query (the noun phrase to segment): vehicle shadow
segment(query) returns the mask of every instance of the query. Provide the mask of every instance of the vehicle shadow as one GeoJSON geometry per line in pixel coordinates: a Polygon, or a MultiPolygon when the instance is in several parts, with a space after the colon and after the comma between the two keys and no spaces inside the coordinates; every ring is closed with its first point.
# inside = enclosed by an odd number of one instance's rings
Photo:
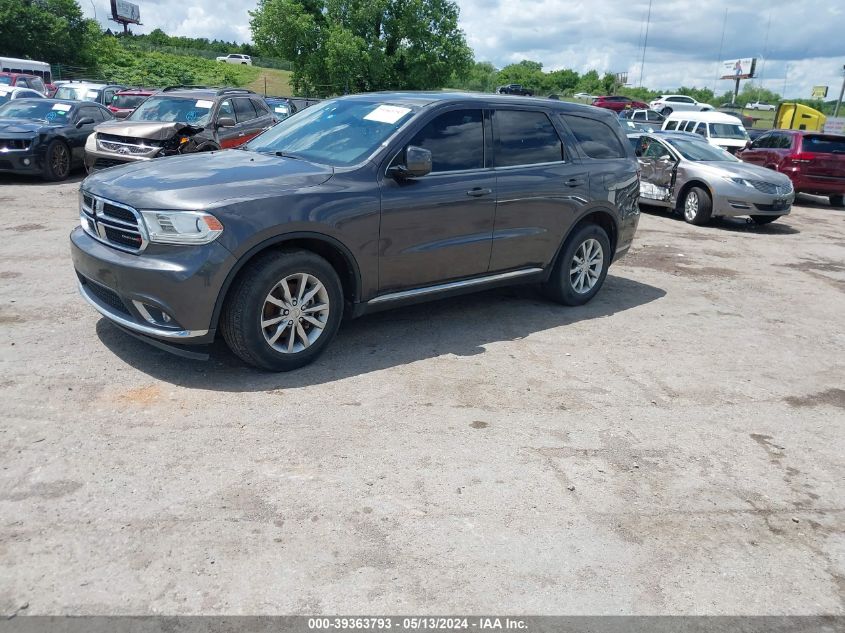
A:
{"type": "Polygon", "coordinates": [[[73,171],[68,178],[63,181],[46,181],[40,175],[9,173],[4,173],[0,174],[0,185],[19,185],[42,186],[52,186],[70,183],[80,183],[87,175],[83,167],[73,171]]]}
{"type": "Polygon", "coordinates": [[[713,229],[773,235],[790,235],[797,234],[801,232],[788,222],[789,216],[785,216],[772,223],[764,225],[758,225],[749,218],[743,217],[715,217],[708,224],[701,226],[688,225],[680,214],[662,207],[639,204],[641,212],[657,217],[663,217],[678,222],[687,224],[691,230],[704,230],[713,229]]]}
{"type": "Polygon", "coordinates": [[[505,288],[378,313],[343,323],[336,339],[316,362],[297,371],[281,374],[264,372],[246,366],[218,339],[211,348],[210,361],[192,361],[159,350],[125,333],[103,318],[97,323],[96,332],[102,343],[126,363],[156,379],[184,387],[231,392],[252,392],[321,384],[447,354],[466,356],[483,354],[485,345],[496,342],[518,340],[536,332],[610,315],[646,304],[665,296],[665,290],[644,283],[610,275],[596,298],[584,307],[565,307],[546,300],[532,287],[505,288]]]}
{"type": "Polygon", "coordinates": [[[834,212],[840,212],[845,211],[845,209],[831,206],[826,196],[819,196],[808,194],[798,193],[795,204],[805,208],[822,209],[834,212]]]}

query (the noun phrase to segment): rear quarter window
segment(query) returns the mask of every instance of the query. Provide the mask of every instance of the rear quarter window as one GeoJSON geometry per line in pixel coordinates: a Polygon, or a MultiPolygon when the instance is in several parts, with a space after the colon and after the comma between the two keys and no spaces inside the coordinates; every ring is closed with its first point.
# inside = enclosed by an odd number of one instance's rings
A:
{"type": "Polygon", "coordinates": [[[497,110],[494,116],[494,126],[497,138],[495,157],[495,166],[502,167],[558,162],[563,160],[563,145],[546,113],[533,111],[497,110]]]}
{"type": "Polygon", "coordinates": [[[803,151],[818,153],[828,153],[845,154],[845,137],[824,136],[816,135],[807,135],[803,137],[802,146],[803,151]]]}
{"type": "Polygon", "coordinates": [[[625,150],[617,135],[611,127],[601,121],[574,115],[560,115],[563,121],[568,125],[582,150],[588,157],[596,159],[609,159],[628,158],[625,150]]]}

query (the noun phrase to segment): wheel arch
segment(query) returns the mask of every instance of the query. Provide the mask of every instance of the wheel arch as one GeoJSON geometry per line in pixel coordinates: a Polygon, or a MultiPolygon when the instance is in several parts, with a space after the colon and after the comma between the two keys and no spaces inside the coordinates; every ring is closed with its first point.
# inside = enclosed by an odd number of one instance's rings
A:
{"type": "Polygon", "coordinates": [[[678,192],[675,199],[675,209],[679,208],[687,192],[692,188],[697,186],[708,192],[712,200],[714,196],[712,188],[703,179],[694,178],[685,182],[678,192]]]}
{"type": "Polygon", "coordinates": [[[234,282],[248,263],[265,252],[282,248],[298,248],[312,252],[326,259],[335,270],[340,278],[345,302],[352,304],[359,302],[361,295],[361,278],[359,266],[350,250],[338,240],[320,233],[308,232],[295,232],[276,236],[263,241],[246,252],[237,262],[227,276],[218,294],[212,317],[211,328],[217,329],[223,306],[234,282]]]}
{"type": "Polygon", "coordinates": [[[596,224],[602,228],[606,232],[611,243],[611,261],[615,255],[619,231],[618,222],[614,214],[610,210],[603,208],[589,210],[581,216],[569,228],[559,246],[548,268],[550,272],[561,253],[571,237],[582,227],[588,224],[596,224]]]}

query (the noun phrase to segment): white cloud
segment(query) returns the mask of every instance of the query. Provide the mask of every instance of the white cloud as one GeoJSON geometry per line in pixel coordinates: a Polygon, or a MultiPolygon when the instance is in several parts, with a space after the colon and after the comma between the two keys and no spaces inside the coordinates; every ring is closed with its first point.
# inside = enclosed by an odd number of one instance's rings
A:
{"type": "MultiPolygon", "coordinates": [[[[731,88],[731,81],[715,81],[726,8],[728,13],[721,58],[759,57],[758,72],[764,70],[763,86],[779,92],[783,90],[785,76],[787,97],[809,97],[812,85],[829,85],[831,94],[837,96],[845,60],[845,3],[841,0],[803,0],[796,2],[761,0],[654,0],[642,84],[655,89],[672,89],[681,85],[716,88],[719,93],[731,88]]],[[[491,61],[499,67],[523,59],[541,61],[547,70],[566,68],[629,73],[629,82],[639,83],[643,31],[649,0],[458,0],[461,10],[461,24],[478,60],[491,61]]],[[[139,0],[143,25],[135,29],[142,33],[159,27],[169,34],[240,41],[250,41],[248,11],[256,6],[254,1],[209,3],[195,0],[139,0]]],[[[97,16],[105,25],[109,12],[108,1],[95,0],[97,16]]],[[[91,4],[83,1],[83,10],[93,15],[91,4]]]]}

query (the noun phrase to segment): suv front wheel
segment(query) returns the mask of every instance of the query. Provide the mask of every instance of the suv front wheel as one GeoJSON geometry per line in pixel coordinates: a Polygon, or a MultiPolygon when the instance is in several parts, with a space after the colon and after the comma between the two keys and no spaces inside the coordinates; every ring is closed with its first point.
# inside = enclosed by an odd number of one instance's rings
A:
{"type": "Polygon", "coordinates": [[[311,252],[299,250],[281,250],[260,255],[240,274],[227,298],[221,318],[221,330],[226,343],[234,353],[246,362],[260,368],[273,371],[288,371],[304,366],[319,356],[336,334],[343,312],[343,296],[341,284],[336,272],[327,261],[311,252]]]}
{"type": "Polygon", "coordinates": [[[550,276],[544,287],[545,294],[550,298],[566,305],[576,306],[585,304],[597,294],[605,279],[611,261],[610,242],[606,232],[597,224],[587,224],[576,231],[566,242],[560,253],[550,276]]]}

